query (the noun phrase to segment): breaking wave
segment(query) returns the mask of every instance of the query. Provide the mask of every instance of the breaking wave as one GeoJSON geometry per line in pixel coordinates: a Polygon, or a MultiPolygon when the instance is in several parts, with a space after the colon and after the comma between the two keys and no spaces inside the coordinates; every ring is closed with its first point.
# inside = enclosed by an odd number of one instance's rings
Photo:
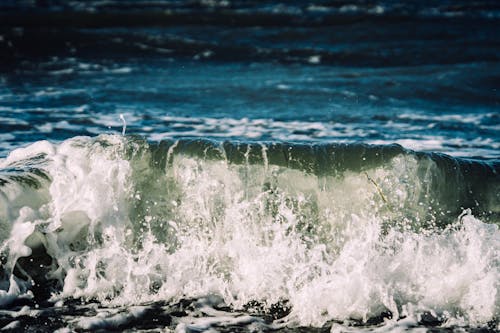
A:
{"type": "Polygon", "coordinates": [[[1,260],[0,305],[5,307],[21,298],[97,301],[109,305],[135,305],[157,301],[177,301],[215,295],[234,309],[246,309],[256,304],[268,310],[279,305],[287,311],[280,323],[297,326],[323,326],[326,322],[352,320],[366,323],[376,317],[395,318],[431,316],[444,324],[482,326],[498,322],[500,311],[500,233],[498,229],[500,208],[500,165],[497,160],[481,161],[453,158],[446,155],[414,152],[397,145],[252,143],[197,140],[169,140],[154,144],[137,137],[103,135],[96,137],[76,137],[58,144],[41,141],[11,152],[7,158],[0,160],[0,222],[1,260]]]}

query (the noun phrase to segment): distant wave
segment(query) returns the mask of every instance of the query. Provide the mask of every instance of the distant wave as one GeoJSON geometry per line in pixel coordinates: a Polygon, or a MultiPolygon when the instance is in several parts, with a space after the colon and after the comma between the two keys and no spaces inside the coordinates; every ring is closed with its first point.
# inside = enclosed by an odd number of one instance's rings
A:
{"type": "Polygon", "coordinates": [[[33,24],[40,24],[37,18],[43,20],[43,14],[51,18],[51,24],[70,23],[76,25],[103,25],[172,24],[185,23],[208,24],[229,24],[233,26],[251,25],[272,26],[288,24],[305,25],[339,24],[373,18],[401,20],[413,17],[428,18],[442,18],[453,19],[466,17],[473,18],[500,18],[500,7],[497,1],[490,0],[482,1],[455,1],[451,3],[440,1],[361,1],[357,0],[337,2],[325,1],[304,2],[300,1],[274,1],[270,0],[258,1],[164,1],[74,1],[50,0],[41,2],[2,1],[0,8],[5,13],[11,16],[13,20],[8,20],[3,24],[30,17],[33,24]],[[21,14],[16,16],[11,14],[21,14]]]}

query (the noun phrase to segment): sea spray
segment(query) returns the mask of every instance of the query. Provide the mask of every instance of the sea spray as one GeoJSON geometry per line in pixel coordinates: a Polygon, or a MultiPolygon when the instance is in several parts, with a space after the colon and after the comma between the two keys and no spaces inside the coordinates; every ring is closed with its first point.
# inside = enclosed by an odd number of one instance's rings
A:
{"type": "Polygon", "coordinates": [[[270,309],[280,304],[289,310],[281,323],[292,326],[321,326],[333,320],[367,322],[375,318],[414,318],[416,322],[429,315],[438,323],[482,326],[498,319],[500,308],[500,233],[498,229],[498,164],[451,159],[445,156],[418,154],[396,146],[253,144],[191,140],[150,144],[138,138],[112,136],[78,137],[56,145],[44,141],[16,151],[0,162],[2,184],[2,227],[5,232],[2,248],[3,306],[31,292],[35,298],[42,288],[50,289],[52,301],[76,298],[114,306],[142,304],[155,301],[175,302],[215,295],[234,309],[247,309],[254,304],[270,309]],[[461,209],[472,203],[473,213],[461,209]],[[20,181],[30,177],[38,184],[20,181]]]}
{"type": "Polygon", "coordinates": [[[120,114],[119,117],[122,122],[123,125],[122,130],[122,136],[125,136],[127,124],[125,118],[123,114],[120,114]]]}

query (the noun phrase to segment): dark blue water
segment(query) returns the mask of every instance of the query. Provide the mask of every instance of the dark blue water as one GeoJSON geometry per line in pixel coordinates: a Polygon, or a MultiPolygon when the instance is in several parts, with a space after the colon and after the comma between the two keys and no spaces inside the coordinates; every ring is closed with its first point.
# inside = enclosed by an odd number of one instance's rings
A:
{"type": "Polygon", "coordinates": [[[500,82],[498,22],[499,8],[496,2],[354,2],[212,2],[167,1],[145,2],[27,2],[20,6],[8,1],[2,5],[0,105],[1,111],[1,155],[5,156],[11,149],[42,139],[60,141],[74,136],[121,132],[120,113],[128,122],[127,132],[142,135],[152,140],[171,137],[196,137],[225,139],[339,142],[396,143],[418,150],[443,152],[458,156],[496,158],[500,147],[499,130],[500,82]]]}
{"type": "Polygon", "coordinates": [[[387,330],[498,331],[499,224],[500,94],[500,2],[491,0],[427,1],[269,1],[218,0],[132,1],[6,1],[0,2],[0,224],[1,254],[0,325],[12,330],[142,330],[167,328],[181,332],[282,330],[293,332],[387,330]],[[123,282],[110,258],[117,257],[141,267],[149,287],[142,290],[141,279],[123,282]],[[175,275],[187,267],[198,267],[196,243],[213,249],[212,233],[228,236],[213,253],[207,250],[207,269],[175,275]],[[133,246],[128,239],[113,242],[105,230],[134,234],[133,246]],[[346,257],[359,263],[358,253],[367,254],[366,264],[351,267],[346,257]],[[215,278],[225,288],[203,295],[215,278]],[[259,236],[250,242],[233,224],[259,236]],[[271,288],[298,279],[290,291],[271,288]],[[97,273],[92,280],[85,266],[94,263],[97,273]],[[367,227],[357,230],[358,214],[367,227]],[[166,268],[165,257],[180,265],[166,268]],[[258,243],[267,237],[277,237],[273,243],[258,243]],[[371,230],[381,239],[378,243],[369,236],[371,230]],[[13,285],[25,286],[19,291],[10,293],[13,285]],[[356,246],[343,242],[353,236],[356,246]],[[97,281],[94,288],[81,281],[97,281]],[[349,283],[337,277],[347,273],[349,283]],[[20,251],[24,244],[33,254],[20,251]],[[360,290],[372,290],[360,298],[360,290]]]}

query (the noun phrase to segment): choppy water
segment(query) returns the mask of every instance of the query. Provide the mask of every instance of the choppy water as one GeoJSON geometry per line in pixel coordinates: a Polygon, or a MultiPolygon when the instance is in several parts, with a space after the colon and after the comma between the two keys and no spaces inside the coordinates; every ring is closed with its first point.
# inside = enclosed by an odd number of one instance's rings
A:
{"type": "Polygon", "coordinates": [[[250,332],[267,331],[300,332],[498,331],[500,311],[500,95],[499,5],[494,1],[343,2],[329,1],[85,1],[5,2],[0,3],[0,326],[15,331],[105,331],[250,332]]]}

